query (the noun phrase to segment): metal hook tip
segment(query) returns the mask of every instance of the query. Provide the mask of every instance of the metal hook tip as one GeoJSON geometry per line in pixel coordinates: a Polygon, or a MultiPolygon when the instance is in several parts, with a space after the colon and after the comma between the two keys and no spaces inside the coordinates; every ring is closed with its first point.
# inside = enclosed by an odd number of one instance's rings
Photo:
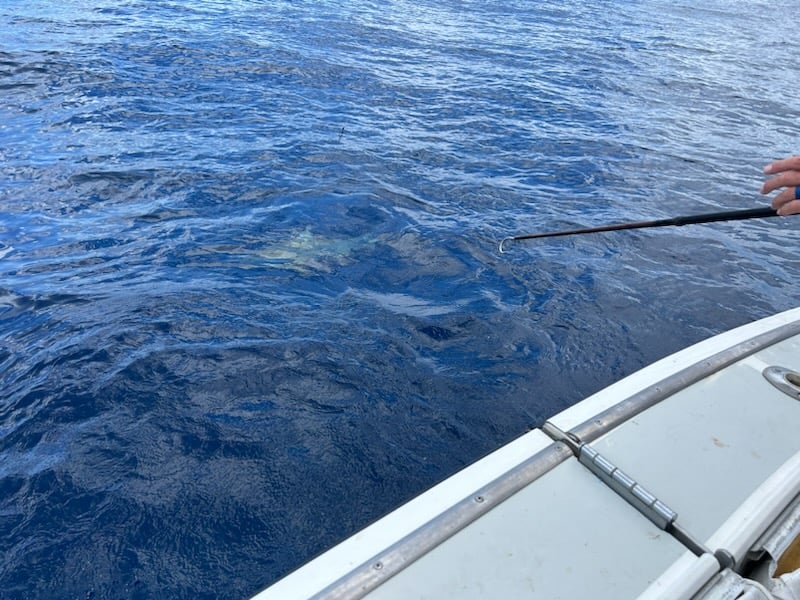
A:
{"type": "Polygon", "coordinates": [[[510,237],[506,237],[501,240],[499,244],[499,251],[501,254],[505,253],[503,247],[506,242],[513,240],[514,239],[510,237]]]}

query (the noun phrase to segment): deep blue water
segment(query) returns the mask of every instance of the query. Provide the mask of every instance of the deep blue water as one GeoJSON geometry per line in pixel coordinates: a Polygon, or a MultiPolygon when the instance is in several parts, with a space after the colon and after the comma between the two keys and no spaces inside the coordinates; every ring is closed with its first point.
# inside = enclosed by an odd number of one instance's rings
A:
{"type": "Polygon", "coordinates": [[[520,233],[758,206],[762,164],[798,151],[798,40],[787,24],[797,17],[794,1],[580,1],[465,0],[265,2],[190,0],[5,0],[0,12],[0,598],[245,598],[407,499],[601,387],[691,342],[798,304],[798,221],[786,219],[596,235],[514,245],[506,255],[496,252],[499,239],[520,233]]]}

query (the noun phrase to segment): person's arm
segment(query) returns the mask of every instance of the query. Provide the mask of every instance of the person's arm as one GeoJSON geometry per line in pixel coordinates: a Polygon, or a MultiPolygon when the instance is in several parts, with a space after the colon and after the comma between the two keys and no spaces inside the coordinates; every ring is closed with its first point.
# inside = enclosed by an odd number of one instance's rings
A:
{"type": "Polygon", "coordinates": [[[767,194],[777,189],[784,188],[772,201],[772,207],[777,210],[779,215],[786,215],[800,213],[800,156],[795,156],[774,162],[764,167],[764,173],[773,176],[764,183],[761,189],[761,194],[767,194]]]}

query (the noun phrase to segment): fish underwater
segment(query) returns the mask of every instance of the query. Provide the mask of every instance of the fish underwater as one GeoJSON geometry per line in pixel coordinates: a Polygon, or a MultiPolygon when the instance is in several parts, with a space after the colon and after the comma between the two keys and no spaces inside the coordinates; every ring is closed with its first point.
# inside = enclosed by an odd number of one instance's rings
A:
{"type": "Polygon", "coordinates": [[[309,226],[280,240],[266,243],[262,240],[246,240],[239,244],[223,244],[207,245],[187,255],[201,261],[205,267],[231,267],[247,269],[270,267],[289,271],[306,276],[318,273],[331,273],[338,267],[347,265],[355,260],[355,256],[359,251],[380,241],[382,236],[367,235],[348,237],[333,237],[313,232],[309,226]],[[210,261],[211,257],[216,257],[219,263],[210,261]]]}
{"type": "Polygon", "coordinates": [[[262,268],[266,266],[289,271],[305,276],[331,273],[356,261],[361,254],[383,249],[396,255],[401,262],[413,268],[415,276],[428,274],[440,276],[450,275],[463,271],[463,264],[421,237],[417,232],[409,231],[394,233],[371,233],[353,236],[333,236],[314,232],[310,225],[274,242],[249,240],[241,244],[232,244],[205,246],[201,250],[192,252],[194,256],[213,255],[221,259],[225,266],[241,268],[262,268]]]}
{"type": "Polygon", "coordinates": [[[255,251],[254,254],[260,258],[267,264],[280,268],[289,269],[302,274],[317,272],[331,273],[337,266],[343,266],[353,261],[358,251],[366,246],[378,242],[381,236],[366,235],[351,237],[331,237],[314,233],[309,226],[289,238],[255,251]]]}

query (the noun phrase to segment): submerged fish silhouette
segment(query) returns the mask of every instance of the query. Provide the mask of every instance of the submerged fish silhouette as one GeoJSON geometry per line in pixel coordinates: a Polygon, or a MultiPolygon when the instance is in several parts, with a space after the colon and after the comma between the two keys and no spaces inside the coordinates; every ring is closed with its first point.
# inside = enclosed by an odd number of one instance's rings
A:
{"type": "Polygon", "coordinates": [[[313,271],[330,272],[337,266],[342,266],[354,260],[353,256],[364,246],[373,244],[378,238],[371,235],[338,238],[313,233],[309,227],[280,242],[268,246],[255,252],[256,255],[263,259],[268,263],[300,272],[308,272],[313,271]]]}

